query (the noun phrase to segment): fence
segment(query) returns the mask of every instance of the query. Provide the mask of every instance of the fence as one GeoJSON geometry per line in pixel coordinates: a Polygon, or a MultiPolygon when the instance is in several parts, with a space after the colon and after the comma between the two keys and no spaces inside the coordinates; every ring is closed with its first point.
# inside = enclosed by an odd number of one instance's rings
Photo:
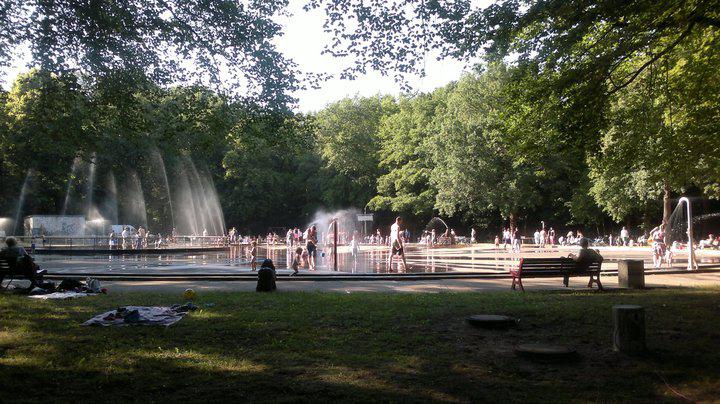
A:
{"type": "Polygon", "coordinates": [[[141,240],[138,236],[125,238],[117,237],[112,240],[106,236],[90,236],[78,237],[56,236],[34,237],[29,236],[17,237],[22,246],[47,249],[97,249],[101,250],[114,249],[134,249],[138,248],[138,242],[141,248],[151,248],[168,247],[179,248],[202,247],[219,247],[229,245],[229,240],[227,236],[181,236],[162,238],[158,239],[157,235],[149,235],[141,240]]]}

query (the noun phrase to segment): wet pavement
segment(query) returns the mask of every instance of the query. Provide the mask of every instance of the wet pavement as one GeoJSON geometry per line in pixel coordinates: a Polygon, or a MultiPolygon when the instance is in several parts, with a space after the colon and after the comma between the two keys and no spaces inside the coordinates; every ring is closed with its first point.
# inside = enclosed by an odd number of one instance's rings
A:
{"type": "MultiPolygon", "coordinates": [[[[330,248],[324,248],[319,251],[316,271],[310,271],[306,268],[301,268],[301,272],[315,274],[385,274],[408,273],[412,274],[435,273],[464,273],[494,275],[507,274],[510,268],[516,266],[520,257],[559,257],[578,250],[574,247],[562,247],[546,248],[524,247],[519,255],[485,244],[466,246],[429,248],[423,245],[413,244],[406,247],[407,268],[399,264],[400,260],[396,258],[392,267],[387,267],[388,248],[381,246],[362,246],[359,254],[353,258],[348,247],[339,247],[337,271],[335,271],[330,248]]],[[[35,256],[37,263],[51,274],[100,274],[215,275],[247,274],[251,272],[247,247],[238,246],[222,251],[135,255],[69,255],[49,254],[35,256]]],[[[617,260],[628,259],[644,260],[646,270],[652,269],[652,257],[649,247],[606,247],[599,249],[604,258],[603,271],[617,270],[617,260]]],[[[288,264],[290,260],[285,246],[258,246],[258,267],[264,258],[272,259],[279,273],[289,273],[288,264]]],[[[697,255],[701,268],[720,268],[720,251],[698,251],[697,255]]],[[[687,266],[687,254],[678,252],[673,263],[674,269],[681,269],[687,266]]]]}

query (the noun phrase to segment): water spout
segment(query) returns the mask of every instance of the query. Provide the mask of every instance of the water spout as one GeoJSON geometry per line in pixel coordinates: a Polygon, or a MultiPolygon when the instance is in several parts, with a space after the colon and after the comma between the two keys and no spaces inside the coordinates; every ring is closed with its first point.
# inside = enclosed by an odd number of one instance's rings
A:
{"type": "Polygon", "coordinates": [[[70,204],[71,196],[72,191],[75,179],[80,166],[81,162],[80,156],[76,156],[73,162],[71,169],[70,178],[69,176],[63,207],[61,211],[61,215],[65,215],[67,212],[70,204]]]}
{"type": "Polygon", "coordinates": [[[27,193],[28,193],[32,175],[33,175],[33,169],[28,169],[25,179],[23,183],[17,205],[14,219],[13,230],[13,235],[18,235],[19,227],[22,217],[22,211],[25,201],[27,193]]]}
{"type": "Polygon", "coordinates": [[[85,194],[86,200],[85,207],[84,212],[85,210],[86,217],[90,218],[93,210],[93,198],[95,177],[96,169],[97,157],[95,152],[93,152],[91,160],[89,164],[88,171],[88,177],[86,185],[85,194]]]}
{"type": "Polygon", "coordinates": [[[147,212],[144,195],[140,179],[136,171],[132,170],[128,170],[123,193],[119,194],[119,198],[122,202],[121,205],[123,209],[123,214],[121,219],[126,222],[121,224],[129,224],[135,226],[141,225],[147,228],[147,212]]]}
{"type": "Polygon", "coordinates": [[[157,148],[154,148],[152,155],[154,160],[158,167],[158,170],[164,183],[168,203],[170,212],[172,228],[175,228],[175,220],[172,199],[165,163],[163,158],[161,154],[157,148]]]}

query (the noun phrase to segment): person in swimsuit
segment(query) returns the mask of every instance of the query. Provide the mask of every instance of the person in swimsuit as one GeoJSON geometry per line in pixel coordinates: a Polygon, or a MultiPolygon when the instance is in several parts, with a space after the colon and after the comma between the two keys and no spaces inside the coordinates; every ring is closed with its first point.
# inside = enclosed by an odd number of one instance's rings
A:
{"type": "Polygon", "coordinates": [[[663,260],[665,257],[667,248],[664,239],[665,236],[664,231],[664,224],[661,225],[651,230],[651,234],[653,241],[652,247],[653,253],[653,264],[654,268],[661,268],[663,260]]]}
{"type": "Polygon", "coordinates": [[[301,265],[303,249],[301,247],[297,247],[294,254],[293,255],[291,267],[294,272],[290,275],[292,276],[297,275],[299,272],[299,268],[301,265]]]}
{"type": "Polygon", "coordinates": [[[256,260],[257,252],[257,242],[258,241],[254,240],[251,243],[250,253],[249,255],[251,270],[254,271],[257,269],[257,258],[256,260]]]}
{"type": "Polygon", "coordinates": [[[406,258],[404,252],[404,244],[401,236],[400,235],[400,226],[402,222],[402,218],[398,216],[395,222],[391,227],[390,240],[390,253],[388,265],[388,270],[392,269],[392,264],[394,256],[398,255],[402,258],[403,266],[407,268],[406,258]]]}
{"type": "Polygon", "coordinates": [[[307,231],[306,247],[308,254],[308,264],[310,270],[314,270],[315,266],[317,247],[317,230],[315,225],[312,225],[307,231]]]}

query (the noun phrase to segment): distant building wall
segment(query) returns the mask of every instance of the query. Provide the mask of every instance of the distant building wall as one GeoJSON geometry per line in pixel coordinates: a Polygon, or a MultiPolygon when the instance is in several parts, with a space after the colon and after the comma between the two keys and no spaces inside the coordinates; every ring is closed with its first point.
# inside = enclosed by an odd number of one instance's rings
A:
{"type": "Polygon", "coordinates": [[[85,217],[80,215],[68,215],[64,216],[58,215],[34,215],[25,218],[24,227],[24,232],[26,236],[39,236],[44,234],[46,236],[58,236],[81,237],[85,235],[85,217]]]}

